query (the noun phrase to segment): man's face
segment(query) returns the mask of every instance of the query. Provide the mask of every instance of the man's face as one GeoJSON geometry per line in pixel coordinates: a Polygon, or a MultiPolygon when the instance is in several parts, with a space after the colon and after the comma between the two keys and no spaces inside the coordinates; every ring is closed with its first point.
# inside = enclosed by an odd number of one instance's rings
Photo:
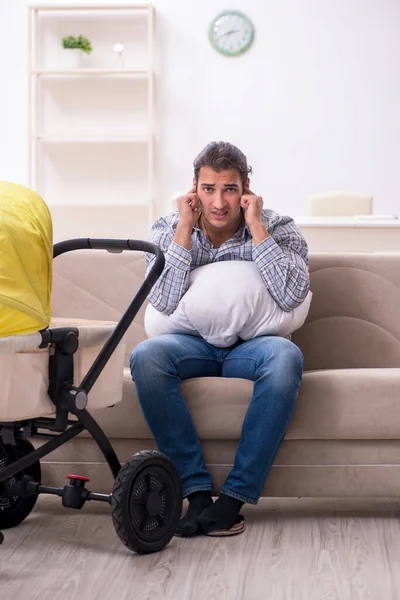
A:
{"type": "MultiPolygon", "coordinates": [[[[241,215],[240,199],[243,193],[243,187],[240,175],[236,169],[217,172],[207,166],[200,169],[197,189],[197,193],[200,199],[203,218],[214,227],[220,230],[227,229],[236,224],[241,215]]],[[[247,180],[247,185],[249,184],[249,180],[247,180]]]]}

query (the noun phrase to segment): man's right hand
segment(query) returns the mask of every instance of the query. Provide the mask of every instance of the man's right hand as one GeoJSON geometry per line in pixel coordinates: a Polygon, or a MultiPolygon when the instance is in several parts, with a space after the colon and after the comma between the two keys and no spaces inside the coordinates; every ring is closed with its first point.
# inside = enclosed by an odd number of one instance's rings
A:
{"type": "Polygon", "coordinates": [[[194,225],[198,219],[200,214],[200,202],[196,192],[196,186],[194,185],[190,191],[186,195],[182,196],[177,199],[177,204],[179,215],[179,224],[184,227],[186,226],[191,231],[194,225]]]}
{"type": "Polygon", "coordinates": [[[200,203],[196,191],[196,186],[194,185],[190,191],[185,195],[178,198],[177,203],[179,214],[179,220],[173,241],[183,247],[190,251],[191,249],[191,241],[192,229],[199,217],[200,213],[200,203]]]}

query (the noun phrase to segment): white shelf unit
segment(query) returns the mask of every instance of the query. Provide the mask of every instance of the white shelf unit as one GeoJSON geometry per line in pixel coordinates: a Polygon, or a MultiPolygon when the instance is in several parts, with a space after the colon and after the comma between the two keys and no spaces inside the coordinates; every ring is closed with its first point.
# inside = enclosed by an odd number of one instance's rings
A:
{"type": "Polygon", "coordinates": [[[117,206],[138,207],[138,214],[143,215],[143,208],[147,209],[147,227],[154,219],[154,75],[153,66],[154,8],[149,4],[39,4],[30,6],[30,82],[29,89],[30,97],[29,134],[30,156],[29,172],[30,186],[42,195],[50,207],[104,207],[117,206]],[[68,51],[62,48],[61,38],[70,35],[86,35],[92,43],[93,53],[83,56],[82,68],[63,68],[63,58],[68,51]],[[116,42],[123,42],[125,63],[122,68],[115,66],[113,47],[116,42]]]}

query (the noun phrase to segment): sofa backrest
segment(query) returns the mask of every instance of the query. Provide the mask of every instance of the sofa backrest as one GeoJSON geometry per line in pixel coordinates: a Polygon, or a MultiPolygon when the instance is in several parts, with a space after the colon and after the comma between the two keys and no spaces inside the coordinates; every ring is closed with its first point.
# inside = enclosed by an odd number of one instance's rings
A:
{"type": "MultiPolygon", "coordinates": [[[[145,273],[145,261],[141,253],[128,251],[120,254],[111,254],[105,251],[93,250],[84,250],[67,253],[58,257],[53,261],[53,280],[52,311],[54,316],[68,316],[79,318],[110,320],[118,321],[132,300],[144,279],[145,273]]],[[[126,365],[129,365],[129,356],[134,346],[147,338],[144,328],[144,313],[147,302],[145,302],[128,331],[126,339],[126,365]]]]}
{"type": "Polygon", "coordinates": [[[372,253],[355,254],[309,254],[311,287],[313,299],[308,317],[302,328],[293,334],[292,339],[302,349],[305,359],[305,370],[330,369],[400,367],[400,254],[372,253]]]}
{"type": "MultiPolygon", "coordinates": [[[[309,258],[311,285],[313,299],[308,317],[302,328],[293,334],[292,339],[303,350],[306,370],[379,367],[400,367],[400,254],[311,254],[309,258]]],[[[111,254],[101,251],[77,251],[60,256],[54,261],[52,307],[55,316],[118,320],[135,294],[144,278],[145,270],[144,259],[140,253],[126,252],[119,254],[111,254]]],[[[146,338],[143,323],[146,302],[140,310],[127,335],[127,365],[132,348],[146,338]]]]}

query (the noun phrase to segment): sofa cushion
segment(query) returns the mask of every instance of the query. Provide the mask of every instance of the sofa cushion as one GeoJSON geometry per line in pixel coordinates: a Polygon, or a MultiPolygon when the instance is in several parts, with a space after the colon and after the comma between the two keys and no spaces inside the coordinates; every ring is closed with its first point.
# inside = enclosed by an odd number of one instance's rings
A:
{"type": "MultiPolygon", "coordinates": [[[[349,369],[309,372],[304,373],[296,409],[285,439],[398,439],[400,435],[400,369],[349,369]]],[[[208,377],[191,379],[182,382],[181,389],[189,407],[200,439],[239,440],[243,420],[252,394],[253,384],[250,380],[208,377]]],[[[96,411],[95,415],[110,437],[147,439],[152,437],[143,416],[129,370],[124,370],[124,394],[122,402],[111,409],[96,411]]]]}

